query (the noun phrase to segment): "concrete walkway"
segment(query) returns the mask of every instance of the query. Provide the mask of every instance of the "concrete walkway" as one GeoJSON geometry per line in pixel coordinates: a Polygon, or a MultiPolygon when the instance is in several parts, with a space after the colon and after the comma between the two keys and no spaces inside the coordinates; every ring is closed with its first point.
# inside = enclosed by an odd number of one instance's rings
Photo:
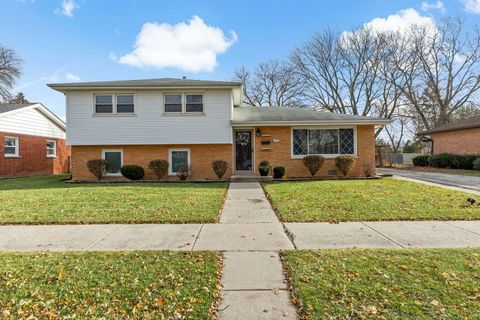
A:
{"type": "Polygon", "coordinates": [[[475,191],[476,194],[480,194],[480,177],[448,174],[428,172],[422,172],[407,170],[384,168],[377,168],[377,173],[382,174],[391,174],[396,176],[418,180],[432,183],[440,185],[463,189],[462,191],[475,191]]]}
{"type": "Polygon", "coordinates": [[[215,237],[199,236],[199,243],[203,237],[203,248],[222,247],[228,247],[224,253],[224,267],[222,280],[223,288],[222,295],[223,299],[218,307],[220,319],[228,320],[235,319],[296,319],[296,309],[292,304],[283,271],[283,267],[278,253],[272,250],[287,249],[293,249],[293,247],[265,196],[261,187],[258,183],[231,183],[226,201],[220,219],[220,224],[216,228],[220,233],[215,237]]]}

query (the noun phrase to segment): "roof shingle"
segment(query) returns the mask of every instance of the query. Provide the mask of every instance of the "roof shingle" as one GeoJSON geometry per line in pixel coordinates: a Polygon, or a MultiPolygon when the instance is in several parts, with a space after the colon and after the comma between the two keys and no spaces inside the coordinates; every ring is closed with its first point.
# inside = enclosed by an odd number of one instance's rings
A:
{"type": "Polygon", "coordinates": [[[36,103],[18,104],[0,103],[0,113],[3,113],[11,111],[16,110],[33,105],[36,103]]]}
{"type": "Polygon", "coordinates": [[[469,118],[453,122],[448,123],[432,129],[417,133],[417,135],[427,135],[433,133],[461,130],[476,128],[480,127],[480,115],[476,116],[474,116],[469,118]]]}
{"type": "Polygon", "coordinates": [[[322,112],[309,109],[302,109],[290,107],[235,107],[233,112],[232,123],[234,124],[262,122],[275,122],[279,123],[300,122],[344,122],[372,123],[377,122],[381,122],[385,123],[389,121],[388,119],[370,117],[354,115],[326,112],[322,112]]]}
{"type": "Polygon", "coordinates": [[[241,86],[241,83],[237,82],[222,81],[202,80],[167,78],[160,78],[156,79],[130,80],[108,81],[87,82],[67,83],[52,83],[47,85],[53,89],[66,88],[78,89],[87,88],[117,88],[146,87],[144,88],[153,87],[199,87],[197,88],[206,87],[234,87],[241,86]]]}

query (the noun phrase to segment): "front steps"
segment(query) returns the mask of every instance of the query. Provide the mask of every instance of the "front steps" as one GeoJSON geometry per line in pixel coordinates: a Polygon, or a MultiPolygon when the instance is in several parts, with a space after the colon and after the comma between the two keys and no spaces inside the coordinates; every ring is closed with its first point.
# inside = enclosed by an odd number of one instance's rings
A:
{"type": "Polygon", "coordinates": [[[271,176],[259,176],[235,175],[231,177],[231,182],[269,182],[273,181],[273,177],[271,176]]]}

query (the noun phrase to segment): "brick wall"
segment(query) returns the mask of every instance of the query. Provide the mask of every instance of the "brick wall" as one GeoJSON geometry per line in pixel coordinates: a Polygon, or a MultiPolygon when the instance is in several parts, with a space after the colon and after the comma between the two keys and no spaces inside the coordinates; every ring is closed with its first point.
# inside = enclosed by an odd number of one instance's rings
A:
{"type": "MultiPolygon", "coordinates": [[[[263,136],[259,137],[255,137],[255,169],[263,159],[269,161],[272,167],[277,166],[284,166],[286,170],[285,176],[289,177],[309,177],[310,173],[304,165],[302,159],[292,159],[291,154],[291,127],[259,127],[263,136]],[[270,140],[270,145],[262,145],[261,140],[270,140]],[[264,147],[271,148],[271,151],[261,151],[264,147]],[[272,142],[277,139],[280,142],[272,142]]],[[[366,162],[375,162],[374,135],[374,127],[370,125],[368,126],[357,126],[357,159],[355,165],[351,170],[350,175],[355,176],[359,176],[363,175],[363,169],[366,162]]],[[[329,170],[335,170],[335,159],[326,159],[323,165],[317,174],[319,176],[327,176],[329,170]]]]}
{"type": "Polygon", "coordinates": [[[1,148],[0,163],[0,178],[55,174],[69,172],[69,163],[70,149],[66,144],[64,139],[51,138],[18,134],[10,133],[0,133],[1,148]],[[5,136],[14,137],[19,137],[19,157],[4,157],[4,140],[5,136]],[[46,152],[46,146],[47,140],[55,140],[57,143],[57,156],[54,158],[48,158],[46,152]]]}
{"type": "MultiPolygon", "coordinates": [[[[146,173],[145,179],[155,179],[154,174],[148,170],[148,162],[154,159],[161,159],[168,160],[168,148],[190,148],[191,155],[192,179],[199,180],[216,178],[211,166],[212,160],[226,160],[229,166],[224,178],[228,178],[232,175],[233,161],[233,146],[229,144],[208,144],[204,145],[145,145],[105,146],[72,146],[72,172],[74,180],[92,180],[96,178],[87,170],[87,161],[93,159],[101,159],[102,149],[123,149],[124,164],[134,164],[142,166],[146,173]]],[[[301,159],[291,159],[291,127],[260,127],[261,133],[271,135],[267,137],[255,137],[255,174],[259,175],[257,168],[260,160],[268,160],[272,166],[285,166],[287,177],[308,177],[309,173],[301,159]],[[277,143],[270,142],[271,151],[262,151],[261,140],[279,140],[277,143]]],[[[363,174],[363,169],[366,162],[374,162],[375,158],[374,147],[374,126],[358,126],[357,133],[357,161],[351,172],[352,176],[359,176],[363,174]]],[[[326,176],[329,170],[335,170],[334,159],[327,159],[317,176],[326,176]]],[[[174,180],[178,179],[174,176],[167,179],[174,180]]]]}
{"type": "Polygon", "coordinates": [[[443,132],[431,134],[431,137],[433,141],[433,153],[471,154],[480,154],[480,128],[473,128],[475,129],[457,130],[458,131],[443,132]]]}
{"type": "MultiPolygon", "coordinates": [[[[102,154],[102,149],[123,149],[124,164],[134,164],[142,166],[145,170],[145,179],[156,179],[156,177],[148,168],[148,164],[151,160],[158,159],[168,160],[168,150],[171,148],[189,148],[191,161],[192,175],[191,179],[217,179],[212,169],[212,160],[224,160],[228,162],[229,168],[224,176],[227,178],[231,176],[232,160],[232,144],[207,144],[205,145],[146,145],[108,146],[72,146],[72,169],[73,179],[78,180],[94,180],[95,178],[88,170],[87,165],[87,161],[93,159],[100,159],[102,154]]],[[[170,180],[178,180],[177,176],[167,177],[170,180]]]]}

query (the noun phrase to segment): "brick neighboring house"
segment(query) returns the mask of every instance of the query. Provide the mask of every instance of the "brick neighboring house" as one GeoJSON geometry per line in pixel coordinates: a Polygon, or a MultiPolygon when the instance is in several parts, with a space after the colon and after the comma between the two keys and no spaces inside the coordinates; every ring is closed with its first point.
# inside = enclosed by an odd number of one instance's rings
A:
{"type": "Polygon", "coordinates": [[[0,178],[54,174],[68,172],[69,170],[69,164],[70,148],[66,145],[65,136],[66,127],[64,122],[40,103],[30,103],[28,104],[0,104],[0,139],[3,143],[3,154],[0,158],[0,178]]]}
{"type": "Polygon", "coordinates": [[[480,154],[480,115],[469,118],[449,123],[430,130],[423,131],[417,134],[419,136],[429,136],[431,140],[431,147],[432,153],[447,153],[463,155],[464,154],[480,154]]]}
{"type": "Polygon", "coordinates": [[[193,180],[216,179],[212,166],[212,160],[225,160],[229,164],[225,179],[237,175],[249,176],[258,175],[258,165],[263,160],[269,161],[272,166],[284,166],[288,177],[306,177],[311,176],[301,160],[308,154],[321,154],[326,160],[318,176],[336,175],[335,157],[342,154],[353,155],[358,159],[350,175],[361,176],[367,164],[375,163],[374,127],[384,125],[389,120],[383,119],[281,107],[242,107],[242,84],[237,82],[212,81],[164,78],[158,79],[50,84],[50,87],[65,94],[67,114],[67,142],[72,148],[72,176],[74,180],[95,180],[87,168],[87,160],[102,158],[110,162],[108,176],[115,178],[122,177],[118,169],[124,164],[137,164],[146,169],[145,179],[156,179],[148,168],[149,161],[156,159],[168,160],[170,165],[168,179],[176,179],[177,168],[181,165],[191,166],[193,180]]]}

